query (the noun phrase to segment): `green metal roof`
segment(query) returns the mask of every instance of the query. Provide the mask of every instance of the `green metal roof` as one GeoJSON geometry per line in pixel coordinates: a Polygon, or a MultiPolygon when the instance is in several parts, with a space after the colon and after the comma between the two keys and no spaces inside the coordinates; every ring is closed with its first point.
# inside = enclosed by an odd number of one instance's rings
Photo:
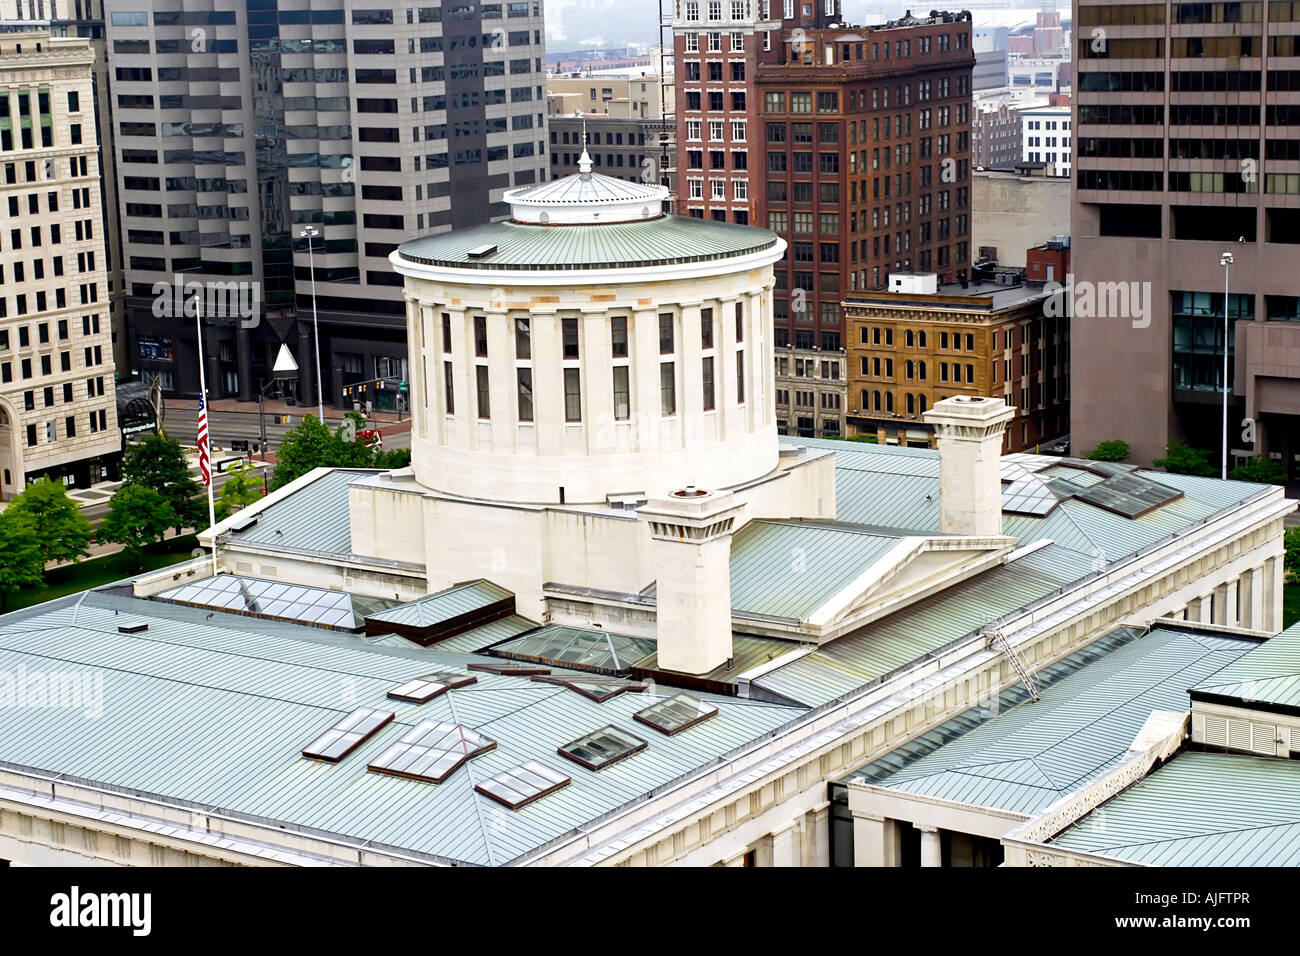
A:
{"type": "Polygon", "coordinates": [[[260,544],[319,553],[346,554],[351,552],[348,500],[348,487],[351,483],[381,473],[377,470],[331,469],[288,496],[282,498],[258,512],[256,524],[244,531],[223,533],[221,539],[260,544]]]}
{"type": "Polygon", "coordinates": [[[1197,683],[1192,690],[1224,697],[1238,698],[1247,703],[1255,702],[1300,708],[1300,622],[1258,646],[1247,654],[1197,683]]]}
{"type": "Polygon", "coordinates": [[[414,627],[424,627],[434,625],[513,597],[513,593],[486,580],[478,580],[456,586],[409,602],[403,603],[379,613],[368,615],[370,619],[414,627]]]}
{"type": "Polygon", "coordinates": [[[676,692],[627,693],[600,705],[556,685],[488,673],[419,707],[387,699],[388,690],[438,664],[461,668],[473,659],[459,654],[386,648],[318,629],[220,615],[211,622],[197,609],[91,591],[72,602],[19,618],[0,617],[0,672],[85,672],[103,675],[102,713],[89,720],[81,707],[0,707],[0,760],[6,766],[28,768],[313,833],[367,841],[440,860],[476,864],[507,863],[690,774],[722,763],[728,755],[797,718],[802,711],[776,705],[701,694],[720,710],[717,716],[670,738],[656,734],[645,751],[597,774],[561,764],[556,747],[607,724],[637,734],[633,713],[676,692]],[[366,772],[366,763],[423,719],[463,724],[497,742],[497,749],[472,759],[440,785],[366,772]],[[516,812],[474,791],[475,784],[531,759],[571,774],[573,784],[516,812]],[[398,718],[336,765],[301,758],[300,748],[358,706],[392,710],[398,718]],[[123,635],[119,625],[148,623],[148,631],[123,635]]]}
{"type": "Polygon", "coordinates": [[[1181,753],[1047,842],[1051,845],[1116,858],[1147,866],[1249,866],[1300,867],[1300,762],[1244,755],[1190,752],[1181,753]]]}
{"type": "MultiPolygon", "coordinates": [[[[1136,471],[1184,493],[1182,497],[1135,519],[1125,518],[1076,499],[1062,502],[1047,516],[1003,515],[1004,533],[1016,537],[1022,546],[1048,538],[1054,542],[1038,551],[954,585],[936,595],[899,610],[757,679],[754,685],[812,707],[832,701],[983,627],[995,618],[1012,614],[1126,557],[1192,528],[1222,509],[1246,501],[1264,489],[1261,485],[1155,472],[1136,471]]],[[[897,534],[939,534],[939,459],[937,450],[863,444],[821,439],[783,438],[781,442],[836,452],[837,520],[886,528],[897,534]]],[[[1048,456],[1020,456],[1029,461],[1061,462],[1048,456]]]]}
{"type": "Polygon", "coordinates": [[[779,241],[775,233],[753,227],[690,217],[663,216],[638,222],[572,225],[534,225],[508,221],[491,223],[409,240],[398,246],[397,257],[413,263],[469,270],[521,270],[554,271],[643,267],[733,258],[771,248],[779,241]],[[480,258],[470,258],[469,252],[484,246],[496,246],[496,251],[480,258]]]}
{"type": "MultiPolygon", "coordinates": [[[[733,537],[729,561],[732,608],[736,612],[789,621],[803,621],[898,544],[903,535],[889,530],[828,522],[756,520],[746,523],[733,537]]],[[[653,600],[657,590],[653,584],[643,592],[653,600]]]]}
{"type": "Polygon", "coordinates": [[[759,677],[754,684],[789,699],[812,706],[825,704],[981,628],[996,617],[1011,613],[1078,578],[1072,553],[1050,546],[1036,554],[980,573],[871,623],[856,632],[823,645],[809,655],[759,677]],[[1052,552],[1062,555],[1059,567],[1052,567],[1052,552]]]}
{"type": "Polygon", "coordinates": [[[999,705],[971,711],[847,777],[905,792],[1032,816],[1122,758],[1153,710],[1187,711],[1189,703],[1186,686],[1256,647],[1252,641],[1159,628],[1141,637],[1124,628],[1041,672],[1043,686],[1040,700],[1030,701],[1022,686],[999,705]],[[928,738],[938,743],[923,754],[928,738]]]}

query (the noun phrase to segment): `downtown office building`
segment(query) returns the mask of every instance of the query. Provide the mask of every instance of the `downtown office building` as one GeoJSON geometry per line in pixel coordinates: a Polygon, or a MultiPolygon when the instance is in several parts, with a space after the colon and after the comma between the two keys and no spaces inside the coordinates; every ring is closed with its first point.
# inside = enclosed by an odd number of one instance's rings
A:
{"type": "Polygon", "coordinates": [[[1083,0],[1074,9],[1078,54],[1074,117],[1074,179],[1071,225],[1075,294],[1071,337],[1072,435],[1075,451],[1083,454],[1103,440],[1119,438],[1132,444],[1134,462],[1158,460],[1174,438],[1208,451],[1217,472],[1222,448],[1225,340],[1227,353],[1229,467],[1258,455],[1274,462],[1295,482],[1300,469],[1300,213],[1300,3],[1270,2],[1106,4],[1083,0]],[[1095,293],[1097,308],[1082,309],[1083,295],[1095,293]],[[1104,30],[1105,43],[1092,44],[1093,30],[1104,30]],[[1225,278],[1228,285],[1228,328],[1225,336],[1225,278]],[[1221,255],[1232,254],[1226,277],[1221,255]]]}
{"type": "MultiPolygon", "coordinates": [[[[298,400],[316,402],[312,304],[317,310],[325,401],[340,405],[342,388],[360,382],[408,377],[401,278],[389,268],[388,255],[403,239],[506,217],[503,191],[547,178],[541,2],[402,4],[362,0],[108,0],[106,22],[125,259],[125,303],[133,367],[147,379],[157,374],[167,395],[196,395],[198,387],[193,313],[186,310],[195,283],[201,283],[211,331],[204,335],[209,396],[255,400],[284,341],[299,361],[298,400]]],[[[395,389],[371,394],[390,408],[395,389]]]]}

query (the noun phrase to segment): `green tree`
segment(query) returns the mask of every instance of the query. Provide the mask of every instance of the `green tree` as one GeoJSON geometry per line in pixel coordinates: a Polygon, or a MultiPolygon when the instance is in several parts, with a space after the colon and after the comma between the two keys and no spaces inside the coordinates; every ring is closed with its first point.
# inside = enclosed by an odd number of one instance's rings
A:
{"type": "Polygon", "coordinates": [[[111,499],[109,512],[98,532],[99,540],[122,544],[135,560],[137,567],[143,567],[142,552],[145,546],[161,540],[175,521],[175,515],[169,503],[156,490],[140,484],[129,484],[123,486],[111,499]]]}
{"type": "Polygon", "coordinates": [[[1285,473],[1280,464],[1273,460],[1262,456],[1254,456],[1244,464],[1236,467],[1232,472],[1232,478],[1236,480],[1265,484],[1277,484],[1281,485],[1286,483],[1285,473]]]}
{"type": "Polygon", "coordinates": [[[1118,439],[1101,441],[1092,451],[1088,453],[1087,458],[1091,460],[1107,462],[1120,462],[1126,460],[1131,452],[1131,446],[1125,441],[1118,439]]]}
{"type": "Polygon", "coordinates": [[[158,493],[170,506],[175,516],[175,530],[178,535],[184,526],[199,528],[205,524],[206,509],[201,485],[192,475],[179,443],[163,434],[154,434],[128,448],[123,461],[123,484],[147,487],[158,493]]]}
{"type": "Polygon", "coordinates": [[[40,585],[44,568],[44,557],[35,525],[29,514],[10,508],[0,513],[0,613],[6,612],[9,594],[25,586],[40,585]]]}
{"type": "Polygon", "coordinates": [[[393,470],[408,467],[411,460],[411,451],[407,449],[395,449],[387,451],[379,451],[375,453],[372,464],[376,468],[393,470]]]}
{"type": "Polygon", "coordinates": [[[1210,451],[1190,447],[1180,439],[1173,439],[1166,446],[1166,457],[1154,460],[1153,465],[1158,468],[1162,468],[1171,473],[1205,476],[1214,476],[1220,472],[1209,461],[1210,451]]]}
{"type": "Polygon", "coordinates": [[[263,480],[257,469],[250,463],[242,462],[233,465],[227,469],[228,477],[223,484],[215,507],[217,520],[221,521],[235,511],[254,503],[263,496],[263,480]]]}
{"type": "Polygon", "coordinates": [[[357,441],[347,442],[341,438],[342,426],[335,432],[312,415],[304,415],[301,423],[285,435],[276,453],[278,460],[271,483],[271,489],[275,490],[318,467],[364,468],[372,466],[374,454],[372,449],[357,441]]]}
{"type": "Polygon", "coordinates": [[[62,483],[53,481],[47,476],[31,484],[9,504],[7,511],[23,513],[31,518],[36,538],[41,547],[45,562],[58,561],[72,561],[89,554],[88,547],[91,534],[90,524],[81,514],[78,505],[68,496],[62,483]]]}

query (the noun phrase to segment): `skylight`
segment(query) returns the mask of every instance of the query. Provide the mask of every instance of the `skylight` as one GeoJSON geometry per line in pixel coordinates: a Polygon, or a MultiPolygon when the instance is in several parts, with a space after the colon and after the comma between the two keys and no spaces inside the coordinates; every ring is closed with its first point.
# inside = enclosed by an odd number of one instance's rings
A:
{"type": "Polygon", "coordinates": [[[370,771],[417,780],[440,783],[452,774],[464,761],[496,748],[496,742],[463,725],[426,720],[419,723],[368,765],[370,771]]]}
{"type": "Polygon", "coordinates": [[[394,719],[392,712],[368,708],[359,708],[346,715],[302,749],[303,756],[332,762],[340,761],[381,728],[394,719]]]}
{"type": "Polygon", "coordinates": [[[599,771],[648,747],[648,741],[610,725],[585,735],[558,748],[558,753],[593,771],[599,771]]]}
{"type": "Polygon", "coordinates": [[[483,663],[473,663],[468,665],[469,670],[491,673],[501,676],[534,676],[549,675],[551,670],[545,667],[509,661],[494,661],[483,663]]]}
{"type": "Polygon", "coordinates": [[[449,668],[437,668],[429,673],[413,679],[387,692],[389,698],[422,704],[440,695],[450,689],[469,685],[477,682],[477,678],[464,672],[449,668]]]}
{"type": "Polygon", "coordinates": [[[475,786],[477,791],[502,803],[513,810],[518,810],[529,803],[555,792],[571,783],[571,778],[536,761],[530,761],[502,772],[475,786]]]}
{"type": "Polygon", "coordinates": [[[1101,483],[1091,486],[1076,494],[1077,499],[1111,512],[1129,518],[1139,517],[1165,504],[1182,497],[1183,492],[1138,475],[1130,474],[1121,474],[1109,477],[1101,483]]]}
{"type": "Polygon", "coordinates": [[[645,690],[645,685],[618,680],[593,678],[540,676],[532,679],[537,682],[554,684],[571,690],[599,703],[602,703],[624,692],[639,692],[645,690]]]}
{"type": "Polygon", "coordinates": [[[398,605],[396,601],[223,573],[168,589],[154,596],[154,600],[200,607],[257,617],[290,621],[326,628],[356,632],[364,626],[366,615],[398,605]]]}
{"type": "Polygon", "coordinates": [[[680,693],[635,713],[633,718],[671,736],[688,729],[718,714],[718,708],[704,702],[690,694],[680,693]]]}

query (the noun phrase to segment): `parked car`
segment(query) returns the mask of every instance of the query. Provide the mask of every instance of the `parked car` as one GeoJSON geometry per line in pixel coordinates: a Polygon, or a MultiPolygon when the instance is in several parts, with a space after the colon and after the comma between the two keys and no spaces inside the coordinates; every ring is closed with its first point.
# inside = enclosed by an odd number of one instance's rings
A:
{"type": "Polygon", "coordinates": [[[1052,447],[1053,454],[1064,455],[1068,454],[1070,447],[1070,442],[1067,440],[1057,441],[1052,447]]]}

